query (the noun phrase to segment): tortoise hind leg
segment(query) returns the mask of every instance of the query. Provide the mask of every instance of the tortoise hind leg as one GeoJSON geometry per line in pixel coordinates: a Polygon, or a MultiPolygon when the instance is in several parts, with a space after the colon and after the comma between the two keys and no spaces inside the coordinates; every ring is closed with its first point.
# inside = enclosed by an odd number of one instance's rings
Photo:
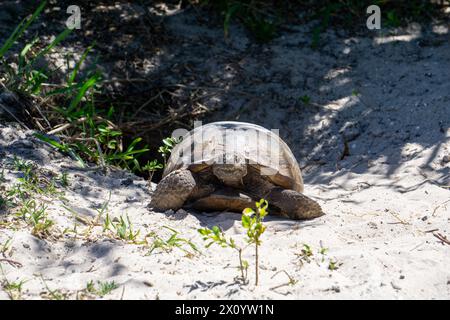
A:
{"type": "Polygon", "coordinates": [[[150,207],[159,210],[166,210],[170,209],[177,210],[181,208],[188,198],[196,186],[196,181],[192,173],[188,170],[176,170],[164,177],[157,186],[152,196],[150,207]]]}
{"type": "Polygon", "coordinates": [[[288,190],[278,187],[274,187],[269,193],[266,198],[269,202],[271,204],[279,208],[282,213],[286,214],[289,218],[297,220],[300,219],[310,219],[318,217],[324,214],[319,204],[315,201],[299,192],[292,190],[288,190]]]}

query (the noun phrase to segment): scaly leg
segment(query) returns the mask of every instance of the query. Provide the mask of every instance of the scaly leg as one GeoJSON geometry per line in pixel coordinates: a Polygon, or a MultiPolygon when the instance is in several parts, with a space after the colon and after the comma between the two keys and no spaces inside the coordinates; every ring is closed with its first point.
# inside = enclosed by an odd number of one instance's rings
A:
{"type": "Polygon", "coordinates": [[[152,196],[150,207],[162,211],[171,209],[176,210],[180,209],[184,204],[196,186],[196,181],[193,175],[189,170],[181,169],[172,172],[162,179],[157,186],[152,196]]]}

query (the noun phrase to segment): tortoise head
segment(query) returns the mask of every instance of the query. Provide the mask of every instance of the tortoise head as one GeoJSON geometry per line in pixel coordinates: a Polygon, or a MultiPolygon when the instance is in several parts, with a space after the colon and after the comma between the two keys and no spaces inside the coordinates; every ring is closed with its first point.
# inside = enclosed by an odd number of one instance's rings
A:
{"type": "Polygon", "coordinates": [[[243,157],[233,154],[235,155],[225,155],[218,160],[222,161],[216,161],[212,166],[212,170],[214,175],[222,182],[226,185],[232,187],[243,187],[243,178],[247,173],[247,165],[245,160],[243,157]]]}

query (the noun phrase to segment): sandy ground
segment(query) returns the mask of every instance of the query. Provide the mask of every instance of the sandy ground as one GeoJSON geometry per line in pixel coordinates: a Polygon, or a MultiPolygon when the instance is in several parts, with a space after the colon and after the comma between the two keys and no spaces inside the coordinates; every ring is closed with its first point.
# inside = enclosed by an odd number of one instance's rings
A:
{"type": "MultiPolygon", "coordinates": [[[[68,173],[69,187],[57,186],[58,194],[33,196],[47,206],[48,217],[56,222],[49,238],[40,239],[30,234],[32,229],[3,208],[0,244],[10,241],[4,257],[21,263],[21,267],[0,259],[2,284],[24,281],[21,297],[26,299],[51,298],[59,293],[68,298],[98,298],[98,294],[84,292],[89,281],[115,282],[119,287],[103,297],[109,299],[218,299],[293,299],[316,298],[345,299],[450,299],[450,246],[435,238],[440,234],[450,238],[450,158],[450,83],[447,78],[450,67],[450,46],[448,25],[435,25],[424,28],[414,24],[407,28],[351,38],[336,30],[322,34],[322,48],[318,50],[309,49],[310,31],[308,26],[296,27],[262,48],[249,42],[242,30],[231,30],[231,40],[214,42],[223,31],[208,25],[198,27],[192,14],[178,14],[168,18],[166,27],[181,38],[182,46],[167,47],[165,67],[189,55],[191,73],[206,75],[203,81],[208,84],[202,103],[217,110],[208,120],[238,120],[255,122],[268,128],[278,128],[303,168],[307,194],[320,203],[327,215],[311,221],[293,221],[271,217],[267,219],[268,228],[262,239],[260,286],[254,287],[253,252],[249,247],[244,256],[250,262],[249,285],[242,285],[237,278],[237,252],[213,246],[206,249],[197,228],[218,225],[230,236],[241,242],[243,231],[238,214],[228,213],[207,214],[181,211],[167,213],[151,212],[147,207],[150,197],[146,182],[126,172],[77,169],[75,162],[10,125],[0,127],[0,163],[4,174],[3,191],[12,187],[20,176],[13,164],[14,155],[33,162],[44,177],[60,176],[63,171],[68,173]],[[124,242],[102,228],[107,214],[112,218],[128,215],[134,230],[140,230],[139,242],[147,235],[148,244],[124,242]],[[167,252],[159,248],[148,254],[156,236],[167,240],[173,232],[165,227],[176,230],[179,237],[193,242],[201,253],[196,252],[187,244],[167,252]],[[313,255],[309,262],[301,256],[305,243],[312,248],[313,255]],[[304,95],[310,96],[310,103],[303,103],[300,98],[304,95]],[[319,254],[320,247],[327,248],[326,255],[319,254]],[[338,267],[330,271],[330,261],[338,267]]],[[[0,299],[8,299],[7,290],[2,290],[0,299]]]]}

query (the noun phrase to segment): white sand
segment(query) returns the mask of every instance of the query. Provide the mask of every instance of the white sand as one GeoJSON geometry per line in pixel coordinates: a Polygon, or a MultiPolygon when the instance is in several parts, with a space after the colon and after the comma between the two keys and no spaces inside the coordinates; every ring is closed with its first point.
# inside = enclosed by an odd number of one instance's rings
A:
{"type": "MultiPolygon", "coordinates": [[[[202,254],[188,255],[177,247],[170,252],[156,251],[147,257],[148,247],[111,239],[101,234],[102,228],[98,226],[84,236],[82,230],[88,228],[79,222],[79,240],[72,235],[63,236],[56,241],[38,239],[30,234],[30,227],[21,227],[17,230],[1,227],[0,244],[12,238],[11,250],[7,257],[22,264],[20,269],[1,261],[5,279],[11,282],[25,280],[23,298],[40,298],[42,293],[48,291],[40,276],[51,290],[60,290],[71,298],[76,298],[76,292],[85,288],[89,281],[113,281],[121,286],[104,298],[145,299],[248,298],[427,298],[446,299],[450,297],[450,276],[448,266],[450,262],[450,246],[440,243],[428,230],[436,229],[445,236],[449,234],[449,204],[449,192],[435,183],[432,175],[426,180],[418,169],[417,159],[412,163],[403,164],[398,174],[391,178],[377,173],[381,165],[376,165],[364,174],[340,171],[333,175],[316,171],[313,176],[320,176],[323,182],[305,186],[308,194],[319,201],[327,214],[315,220],[299,222],[271,217],[267,219],[268,230],[264,235],[261,250],[261,286],[253,287],[253,249],[248,248],[244,257],[250,261],[249,285],[242,286],[234,279],[238,274],[236,252],[230,249],[221,249],[215,246],[205,249],[196,231],[199,227],[218,225],[229,235],[240,241],[243,233],[238,214],[226,213],[212,215],[186,213],[183,209],[173,214],[151,212],[146,208],[149,198],[144,181],[123,172],[112,172],[107,175],[69,170],[70,188],[64,191],[64,200],[47,197],[36,197],[48,205],[48,216],[56,222],[56,229],[73,228],[75,221],[68,210],[62,208],[64,204],[82,217],[95,217],[100,206],[112,195],[106,211],[112,216],[128,215],[136,230],[141,230],[141,236],[153,231],[165,239],[171,232],[162,226],[176,229],[183,238],[189,239],[199,247],[202,254]],[[298,257],[304,244],[310,245],[314,251],[313,261],[302,265],[298,257]],[[284,270],[298,283],[273,289],[288,282],[288,276],[280,270],[284,270]],[[323,261],[319,253],[320,243],[329,250],[323,261]],[[339,269],[332,271],[328,270],[330,259],[337,262],[339,269]],[[135,182],[128,186],[121,184],[131,177],[135,182]]],[[[61,167],[72,165],[71,161],[56,155],[41,146],[38,152],[29,143],[30,158],[37,159],[56,158],[41,167],[61,173],[61,167]]],[[[2,146],[14,144],[14,150],[26,158],[26,147],[19,148],[10,128],[0,128],[2,146]]],[[[14,182],[16,173],[6,165],[10,158],[9,149],[2,148],[8,155],[2,161],[8,186],[14,182]]],[[[6,292],[0,292],[1,299],[7,298],[6,292]]]]}

